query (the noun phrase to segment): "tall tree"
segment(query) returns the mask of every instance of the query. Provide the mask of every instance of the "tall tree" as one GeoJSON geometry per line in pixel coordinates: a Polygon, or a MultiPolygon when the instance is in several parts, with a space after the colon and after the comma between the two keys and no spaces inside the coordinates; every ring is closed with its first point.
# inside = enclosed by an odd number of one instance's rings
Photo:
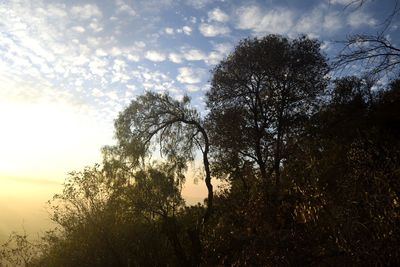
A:
{"type": "Polygon", "coordinates": [[[211,136],[212,143],[216,148],[214,155],[217,164],[222,172],[233,173],[232,168],[242,168],[250,163],[255,166],[263,182],[270,184],[274,183],[278,185],[281,181],[281,166],[286,157],[288,140],[294,136],[302,127],[303,121],[313,113],[319,97],[324,90],[327,82],[326,75],[328,68],[325,58],[320,51],[320,43],[304,36],[292,40],[276,35],[270,35],[260,39],[246,39],[240,42],[234,52],[214,68],[211,84],[211,89],[207,94],[207,105],[210,111],[207,121],[211,136]]]}

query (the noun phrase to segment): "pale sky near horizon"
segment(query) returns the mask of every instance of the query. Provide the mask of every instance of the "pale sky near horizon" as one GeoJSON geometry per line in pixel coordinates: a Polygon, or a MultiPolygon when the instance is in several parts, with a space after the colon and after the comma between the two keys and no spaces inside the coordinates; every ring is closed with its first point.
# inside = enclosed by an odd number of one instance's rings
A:
{"type": "MultiPolygon", "coordinates": [[[[328,56],[334,55],[341,48],[335,43],[354,33],[376,33],[380,31],[385,19],[393,8],[396,0],[368,1],[359,9],[347,4],[353,0],[264,1],[252,0],[115,0],[111,1],[19,0],[0,1],[0,234],[24,218],[23,209],[29,209],[33,215],[26,219],[25,224],[38,217],[36,211],[42,210],[42,205],[60,186],[69,172],[101,161],[100,147],[113,143],[113,119],[136,96],[148,90],[167,92],[178,99],[187,93],[192,99],[192,104],[204,113],[204,96],[209,87],[210,71],[218,62],[229,54],[240,39],[274,33],[295,37],[302,33],[321,40],[323,52],[328,56]]],[[[398,46],[399,20],[396,16],[385,33],[398,46]]],[[[186,195],[198,198],[204,195],[205,189],[200,180],[199,185],[192,185],[185,191],[186,195]]]]}

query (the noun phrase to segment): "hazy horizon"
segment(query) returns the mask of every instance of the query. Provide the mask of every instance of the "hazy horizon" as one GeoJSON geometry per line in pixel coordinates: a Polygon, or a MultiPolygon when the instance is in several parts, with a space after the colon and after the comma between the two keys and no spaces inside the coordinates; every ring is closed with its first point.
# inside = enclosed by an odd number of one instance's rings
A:
{"type": "MultiPolygon", "coordinates": [[[[54,195],[62,192],[64,181],[60,182],[56,179],[43,179],[20,177],[5,177],[0,176],[0,243],[4,242],[13,231],[21,233],[25,231],[32,239],[36,239],[47,230],[57,226],[50,220],[50,210],[47,202],[52,199],[54,195]],[[15,194],[16,191],[20,194],[15,194]]],[[[195,183],[190,179],[185,184],[182,193],[187,205],[194,205],[199,202],[202,203],[207,193],[202,181],[195,183]]]]}

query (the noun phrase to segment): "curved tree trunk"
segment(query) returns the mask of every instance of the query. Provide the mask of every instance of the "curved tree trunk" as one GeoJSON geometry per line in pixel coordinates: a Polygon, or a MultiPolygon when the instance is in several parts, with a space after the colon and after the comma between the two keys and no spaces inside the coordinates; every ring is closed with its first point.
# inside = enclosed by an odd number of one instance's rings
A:
{"type": "Polygon", "coordinates": [[[208,155],[210,146],[209,139],[206,130],[201,126],[199,122],[192,120],[185,120],[184,117],[181,121],[184,123],[194,125],[202,135],[204,140],[204,150],[202,149],[203,158],[203,162],[205,171],[205,182],[207,187],[208,193],[207,204],[207,208],[203,218],[203,223],[207,222],[212,213],[213,207],[213,186],[211,182],[211,175],[210,164],[208,159],[208,155]]]}

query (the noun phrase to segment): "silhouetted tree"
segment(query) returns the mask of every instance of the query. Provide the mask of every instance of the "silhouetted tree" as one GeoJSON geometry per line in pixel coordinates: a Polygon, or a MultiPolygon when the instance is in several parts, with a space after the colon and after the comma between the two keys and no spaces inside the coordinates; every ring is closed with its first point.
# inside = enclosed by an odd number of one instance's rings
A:
{"type": "Polygon", "coordinates": [[[135,161],[147,155],[150,151],[151,144],[155,143],[159,145],[161,155],[166,157],[169,164],[176,170],[178,175],[182,178],[181,173],[186,169],[187,163],[193,160],[195,149],[200,150],[203,156],[203,160],[205,173],[205,182],[208,190],[207,209],[204,219],[207,220],[212,210],[213,192],[213,188],[211,182],[211,175],[208,157],[210,143],[209,145],[208,135],[204,127],[201,119],[197,111],[190,107],[190,99],[185,96],[182,101],[173,100],[170,96],[148,92],[133,101],[119,116],[115,123],[116,135],[118,142],[118,146],[127,158],[134,158],[135,161]]]}
{"type": "MultiPolygon", "coordinates": [[[[194,225],[192,229],[188,230],[189,237],[192,242],[192,254],[190,258],[191,265],[199,265],[201,251],[200,236],[200,230],[209,219],[213,209],[213,187],[211,181],[211,171],[208,156],[210,147],[208,135],[203,125],[202,120],[196,110],[190,107],[190,99],[186,96],[180,101],[174,100],[170,96],[148,92],[133,101],[119,116],[115,123],[117,141],[118,141],[117,147],[125,158],[132,159],[132,162],[137,162],[140,158],[144,158],[150,151],[152,144],[156,144],[162,156],[164,156],[170,168],[176,171],[178,178],[183,179],[183,171],[186,170],[187,163],[193,160],[195,151],[201,151],[202,155],[205,174],[205,183],[208,191],[207,206],[203,219],[203,225],[194,225]]],[[[172,242],[178,244],[177,237],[172,242]]]]}
{"type": "Polygon", "coordinates": [[[280,175],[281,164],[285,159],[287,152],[286,144],[293,134],[301,128],[302,122],[315,111],[318,98],[325,89],[327,81],[325,77],[328,67],[325,59],[320,50],[320,43],[303,36],[293,40],[277,35],[270,35],[260,39],[246,39],[240,42],[234,51],[214,69],[211,84],[211,89],[207,94],[207,106],[211,110],[207,120],[212,142],[215,147],[214,157],[217,165],[232,174],[234,168],[243,168],[249,163],[255,164],[260,176],[265,183],[271,184],[273,179],[277,185],[281,182],[280,175]]]}

